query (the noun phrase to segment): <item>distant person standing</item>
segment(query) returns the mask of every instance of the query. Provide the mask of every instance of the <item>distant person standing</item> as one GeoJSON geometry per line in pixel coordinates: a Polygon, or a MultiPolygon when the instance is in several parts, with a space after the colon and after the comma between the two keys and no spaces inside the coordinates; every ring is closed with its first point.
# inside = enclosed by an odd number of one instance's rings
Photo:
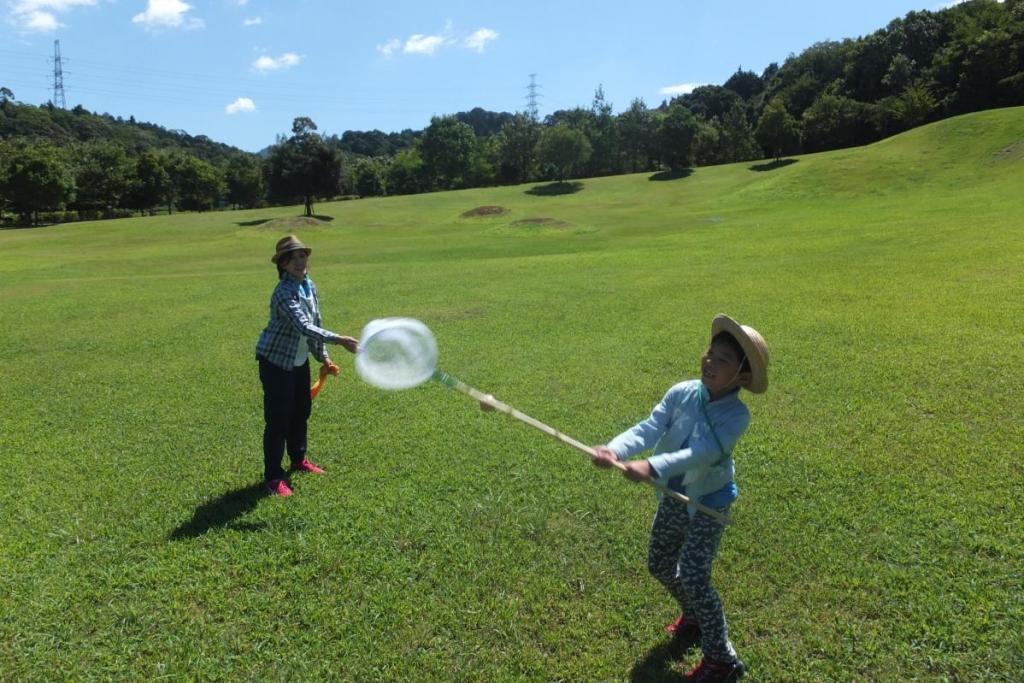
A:
{"type": "Polygon", "coordinates": [[[264,476],[268,490],[274,495],[289,496],[293,493],[281,463],[286,449],[291,462],[290,471],[324,474],[324,470],[307,458],[307,424],[311,409],[309,353],[313,355],[331,374],[337,375],[339,370],[327,353],[325,344],[336,344],[355,354],[358,340],[329,331],[322,326],[317,289],[307,271],[311,250],[292,234],[278,240],[271,262],[276,265],[279,279],[270,299],[270,318],[257,343],[256,354],[264,396],[265,427],[263,436],[264,476]]]}

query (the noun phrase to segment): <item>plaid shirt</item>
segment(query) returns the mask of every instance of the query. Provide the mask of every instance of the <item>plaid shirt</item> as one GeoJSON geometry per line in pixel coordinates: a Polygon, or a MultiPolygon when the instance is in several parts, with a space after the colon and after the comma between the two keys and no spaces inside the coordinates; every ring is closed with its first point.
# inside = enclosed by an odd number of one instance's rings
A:
{"type": "Polygon", "coordinates": [[[321,319],[316,286],[308,276],[301,283],[286,274],[275,288],[270,301],[270,321],[260,335],[256,348],[256,358],[262,358],[286,370],[293,367],[299,343],[305,338],[310,352],[321,363],[329,359],[324,343],[336,340],[340,335],[320,327],[321,319]],[[299,287],[303,284],[307,284],[312,295],[312,316],[307,315],[301,303],[299,287]]]}

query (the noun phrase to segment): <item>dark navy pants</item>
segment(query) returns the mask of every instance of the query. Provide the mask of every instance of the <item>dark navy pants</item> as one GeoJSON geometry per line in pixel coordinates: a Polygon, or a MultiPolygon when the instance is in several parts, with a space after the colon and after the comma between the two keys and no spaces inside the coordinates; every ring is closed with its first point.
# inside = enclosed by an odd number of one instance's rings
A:
{"type": "Polygon", "coordinates": [[[265,427],[263,437],[264,463],[264,475],[266,480],[283,478],[285,474],[281,462],[286,449],[291,462],[295,464],[302,461],[307,451],[307,422],[311,413],[310,374],[309,362],[287,370],[259,357],[259,372],[264,394],[264,409],[265,427]]]}

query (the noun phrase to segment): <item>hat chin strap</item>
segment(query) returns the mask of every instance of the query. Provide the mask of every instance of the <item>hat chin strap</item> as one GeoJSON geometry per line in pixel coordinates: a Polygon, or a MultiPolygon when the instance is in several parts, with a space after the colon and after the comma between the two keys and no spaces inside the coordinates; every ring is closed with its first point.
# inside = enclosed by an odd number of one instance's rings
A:
{"type": "Polygon", "coordinates": [[[746,356],[743,357],[745,358],[741,359],[736,372],[732,378],[729,383],[730,385],[737,380],[739,376],[742,372],[743,363],[746,359],[746,356]]]}
{"type": "MultiPolygon", "coordinates": [[[[740,362],[736,372],[726,385],[727,387],[731,387],[737,380],[742,373],[743,361],[747,359],[745,355],[744,357],[740,362]]],[[[742,387],[743,385],[742,383],[738,383],[737,386],[742,387]]]]}

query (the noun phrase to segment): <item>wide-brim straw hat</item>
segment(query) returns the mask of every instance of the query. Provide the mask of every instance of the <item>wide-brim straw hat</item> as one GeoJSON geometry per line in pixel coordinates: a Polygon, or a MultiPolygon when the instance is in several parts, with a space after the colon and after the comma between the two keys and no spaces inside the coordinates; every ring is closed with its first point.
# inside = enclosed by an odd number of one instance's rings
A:
{"type": "Polygon", "coordinates": [[[311,249],[307,247],[294,235],[289,235],[280,239],[276,245],[276,252],[271,258],[271,262],[277,264],[282,257],[291,252],[300,250],[305,252],[308,257],[311,253],[311,249]]]}
{"type": "Polygon", "coordinates": [[[768,387],[768,379],[767,372],[769,360],[769,354],[768,347],[764,339],[757,330],[749,326],[740,324],[724,314],[718,314],[713,319],[711,329],[711,338],[722,332],[728,333],[735,338],[742,348],[750,366],[751,374],[751,381],[746,388],[753,393],[764,393],[768,387]]]}

